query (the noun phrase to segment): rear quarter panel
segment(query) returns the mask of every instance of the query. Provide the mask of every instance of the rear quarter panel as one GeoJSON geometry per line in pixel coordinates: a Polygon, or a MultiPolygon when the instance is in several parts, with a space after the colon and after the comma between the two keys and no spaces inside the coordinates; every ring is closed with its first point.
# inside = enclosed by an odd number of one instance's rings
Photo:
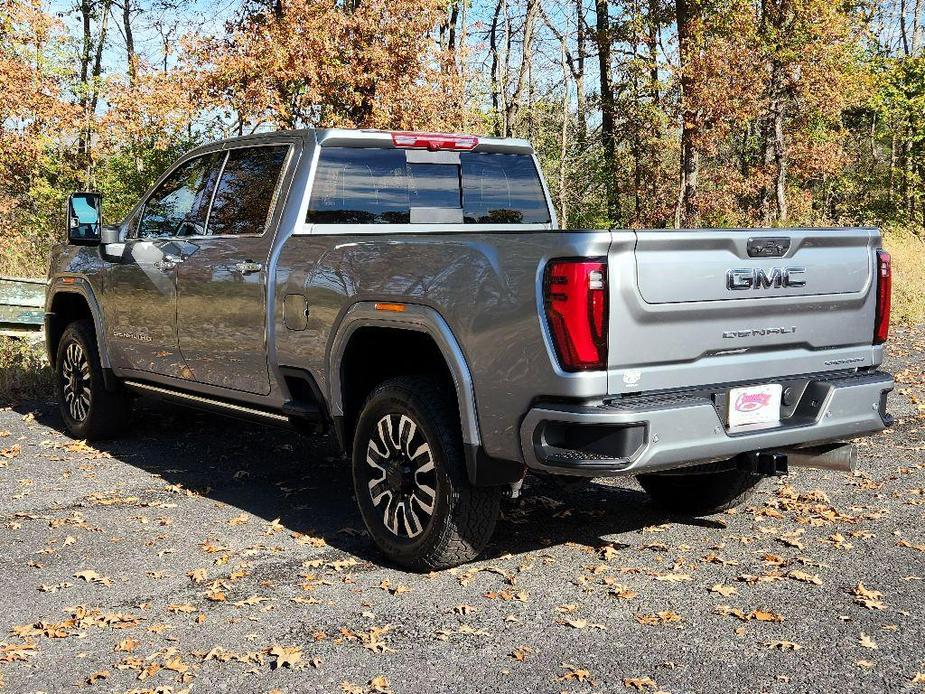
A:
{"type": "Polygon", "coordinates": [[[542,315],[541,288],[543,267],[550,258],[607,255],[611,239],[610,232],[522,232],[386,233],[354,234],[348,233],[292,235],[282,248],[278,262],[276,315],[277,355],[280,364],[305,366],[330,398],[327,374],[331,345],[339,323],[350,306],[361,301],[409,302],[431,307],[445,319],[462,350],[472,375],[482,443],[489,456],[515,460],[521,458],[518,434],[520,419],[534,401],[547,397],[599,398],[606,393],[607,373],[566,374],[556,367],[542,315]],[[289,293],[304,294],[311,312],[305,331],[289,331],[281,321],[283,299],[289,293]]]}

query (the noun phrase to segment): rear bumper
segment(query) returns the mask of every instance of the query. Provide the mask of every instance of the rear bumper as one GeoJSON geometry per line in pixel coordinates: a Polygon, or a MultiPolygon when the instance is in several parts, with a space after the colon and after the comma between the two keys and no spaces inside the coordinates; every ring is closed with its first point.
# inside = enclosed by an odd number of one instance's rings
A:
{"type": "Polygon", "coordinates": [[[818,378],[809,382],[791,416],[776,425],[751,425],[732,430],[725,426],[712,397],[699,393],[632,397],[594,406],[545,405],[532,408],[523,420],[520,431],[524,459],[529,468],[553,473],[586,476],[609,476],[639,474],[728,458],[751,451],[778,449],[852,438],[878,432],[893,421],[886,412],[886,396],[893,388],[893,377],[881,371],[834,378],[818,378]]]}

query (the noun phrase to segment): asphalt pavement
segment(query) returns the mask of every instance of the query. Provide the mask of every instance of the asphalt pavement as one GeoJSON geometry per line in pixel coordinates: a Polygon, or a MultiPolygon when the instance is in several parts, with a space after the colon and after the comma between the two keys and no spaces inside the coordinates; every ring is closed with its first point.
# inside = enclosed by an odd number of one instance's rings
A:
{"type": "Polygon", "coordinates": [[[509,502],[484,559],[459,569],[419,576],[388,565],[367,538],[353,500],[348,466],[331,453],[328,442],[150,402],[135,409],[133,431],[118,440],[90,447],[65,436],[53,402],[16,402],[0,412],[0,687],[5,692],[526,692],[924,692],[925,672],[925,329],[896,331],[888,366],[902,381],[889,402],[898,424],[887,432],[860,442],[861,468],[855,475],[803,470],[765,483],[749,504],[732,512],[699,519],[668,516],[654,507],[632,479],[597,481],[585,489],[562,489],[531,479],[520,501],[509,502]]]}

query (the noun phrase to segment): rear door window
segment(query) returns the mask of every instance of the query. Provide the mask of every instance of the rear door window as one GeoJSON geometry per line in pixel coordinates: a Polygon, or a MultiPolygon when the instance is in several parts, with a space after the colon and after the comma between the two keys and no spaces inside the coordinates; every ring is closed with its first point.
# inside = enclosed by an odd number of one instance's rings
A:
{"type": "Polygon", "coordinates": [[[545,195],[532,158],[528,155],[465,152],[459,154],[459,164],[408,162],[404,149],[326,147],[321,149],[306,220],[313,223],[354,224],[391,224],[412,222],[412,209],[419,208],[457,211],[458,219],[468,224],[549,223],[550,217],[545,195]]]}
{"type": "Polygon", "coordinates": [[[283,164],[289,149],[288,145],[239,148],[230,150],[215,193],[208,219],[207,233],[211,235],[258,235],[263,233],[266,227],[283,164]]]}

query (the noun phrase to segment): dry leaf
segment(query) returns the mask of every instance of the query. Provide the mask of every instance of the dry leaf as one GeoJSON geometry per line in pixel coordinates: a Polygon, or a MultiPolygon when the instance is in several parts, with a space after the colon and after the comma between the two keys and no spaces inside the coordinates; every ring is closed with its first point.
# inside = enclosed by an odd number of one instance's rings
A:
{"type": "Polygon", "coordinates": [[[638,691],[641,691],[647,688],[656,689],[657,685],[655,681],[647,676],[636,678],[624,678],[623,683],[624,687],[630,688],[634,688],[638,691]]]}
{"type": "Polygon", "coordinates": [[[822,585],[822,580],[816,575],[798,570],[792,570],[787,575],[788,577],[801,582],[810,583],[816,585],[822,585]]]}
{"type": "Polygon", "coordinates": [[[372,692],[376,694],[391,694],[390,684],[387,678],[381,675],[379,675],[371,679],[368,684],[372,692]]]}
{"type": "Polygon", "coordinates": [[[101,681],[107,679],[110,675],[110,671],[98,671],[93,673],[88,677],[86,681],[88,685],[94,685],[97,681],[101,681]]]}
{"type": "Polygon", "coordinates": [[[108,587],[112,585],[111,579],[105,576],[103,576],[92,570],[84,570],[78,572],[73,575],[76,578],[81,579],[89,583],[95,583],[104,585],[108,587]]]}
{"type": "Polygon", "coordinates": [[[557,623],[569,626],[576,629],[594,628],[601,630],[606,630],[606,626],[601,624],[591,623],[584,619],[576,619],[574,620],[568,619],[558,620],[557,623]]]}
{"type": "Polygon", "coordinates": [[[114,651],[119,652],[132,652],[140,646],[140,641],[130,638],[126,638],[121,641],[114,647],[114,651]]]}
{"type": "Polygon", "coordinates": [[[271,669],[278,669],[284,667],[293,668],[302,659],[302,649],[297,647],[287,647],[276,645],[267,650],[268,654],[276,658],[271,669]]]}
{"type": "Polygon", "coordinates": [[[737,592],[736,588],[732,585],[720,584],[716,584],[709,589],[709,591],[723,595],[725,597],[729,597],[736,594],[737,592]]]}
{"type": "Polygon", "coordinates": [[[883,602],[878,599],[884,595],[876,590],[866,588],[861,581],[850,591],[854,596],[857,603],[869,609],[883,610],[887,607],[883,602]]]}
{"type": "Polygon", "coordinates": [[[860,633],[859,643],[861,647],[876,650],[879,648],[875,641],[863,632],[860,633]]]}
{"type": "Polygon", "coordinates": [[[681,616],[672,611],[663,611],[653,614],[638,614],[634,615],[634,620],[641,624],[651,626],[655,626],[663,624],[680,622],[682,620],[681,616]]]}
{"type": "Polygon", "coordinates": [[[514,649],[510,655],[517,661],[521,661],[525,660],[526,656],[534,653],[535,652],[533,648],[529,646],[521,646],[514,649]]]}
{"type": "Polygon", "coordinates": [[[793,650],[793,651],[802,649],[801,645],[793,642],[780,640],[773,640],[765,643],[765,646],[769,648],[783,651],[786,650],[793,650]]]}
{"type": "Polygon", "coordinates": [[[588,670],[580,668],[570,664],[562,663],[561,667],[566,669],[566,673],[559,677],[559,681],[573,681],[584,682],[591,679],[591,674],[588,670]]]}

